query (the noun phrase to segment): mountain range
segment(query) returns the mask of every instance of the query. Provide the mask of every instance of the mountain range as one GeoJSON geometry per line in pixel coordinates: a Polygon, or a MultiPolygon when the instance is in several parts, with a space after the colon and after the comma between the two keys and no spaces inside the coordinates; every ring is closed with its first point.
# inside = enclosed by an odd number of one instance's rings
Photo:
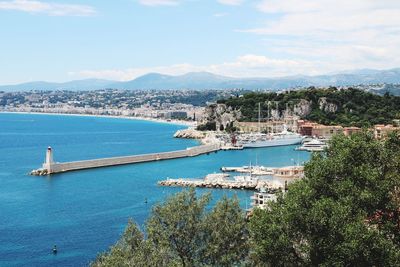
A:
{"type": "Polygon", "coordinates": [[[259,89],[264,89],[277,90],[291,88],[315,86],[347,86],[363,84],[400,84],[400,68],[386,70],[379,70],[367,69],[330,74],[325,75],[311,76],[300,75],[275,78],[236,78],[218,75],[207,72],[192,72],[182,75],[175,76],[156,73],[150,73],[139,77],[133,80],[121,82],[108,80],[92,79],[77,80],[61,83],[44,82],[42,81],[25,83],[14,85],[6,85],[0,86],[0,91],[52,90],[86,90],[109,89],[145,90],[184,89],[191,89],[195,90],[210,89],[229,89],[240,88],[252,90],[259,89]]]}

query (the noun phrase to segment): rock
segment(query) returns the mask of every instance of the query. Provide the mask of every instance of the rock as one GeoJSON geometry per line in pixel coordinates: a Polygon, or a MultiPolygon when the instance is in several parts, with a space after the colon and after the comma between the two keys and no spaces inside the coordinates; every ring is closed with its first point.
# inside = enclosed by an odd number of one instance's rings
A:
{"type": "Polygon", "coordinates": [[[205,124],[208,122],[215,122],[217,131],[218,131],[223,128],[224,129],[232,122],[239,120],[241,116],[241,112],[239,111],[234,110],[230,107],[228,107],[224,104],[211,104],[205,108],[203,121],[202,119],[201,124],[205,124]]]}
{"type": "Polygon", "coordinates": [[[30,173],[30,175],[35,176],[45,176],[49,174],[47,170],[48,169],[38,169],[36,170],[32,170],[30,173]]]}
{"type": "Polygon", "coordinates": [[[195,130],[195,129],[190,128],[188,129],[178,130],[174,135],[175,138],[179,138],[194,139],[202,139],[206,137],[206,134],[203,132],[195,130]]]}
{"type": "Polygon", "coordinates": [[[293,111],[294,114],[299,116],[301,117],[305,117],[310,114],[312,110],[311,106],[312,102],[304,99],[301,99],[299,103],[294,106],[293,111]]]}
{"type": "Polygon", "coordinates": [[[323,111],[331,113],[335,113],[337,111],[338,107],[336,104],[330,103],[328,102],[326,97],[321,97],[318,101],[319,109],[323,111]]]}

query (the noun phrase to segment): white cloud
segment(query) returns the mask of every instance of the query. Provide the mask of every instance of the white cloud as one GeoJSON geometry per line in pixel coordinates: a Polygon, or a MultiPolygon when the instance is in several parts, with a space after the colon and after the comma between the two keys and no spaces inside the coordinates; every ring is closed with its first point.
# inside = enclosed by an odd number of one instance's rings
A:
{"type": "MultiPolygon", "coordinates": [[[[143,5],[150,6],[174,6],[178,5],[183,1],[181,0],[138,0],[139,3],[143,5]]],[[[217,0],[217,2],[218,2],[225,5],[239,5],[243,3],[245,1],[243,0],[217,0]]]]}
{"type": "Polygon", "coordinates": [[[139,3],[143,5],[150,6],[173,6],[178,5],[180,1],[178,0],[139,0],[139,3]]]}
{"type": "Polygon", "coordinates": [[[0,10],[12,10],[33,13],[41,13],[52,16],[91,16],[96,14],[96,11],[93,7],[85,5],[65,4],[61,4],[50,2],[37,1],[25,0],[15,0],[13,1],[0,1],[0,10]]]}
{"type": "Polygon", "coordinates": [[[264,56],[248,54],[239,57],[235,60],[231,62],[226,62],[218,64],[213,64],[205,66],[197,66],[189,64],[177,64],[169,66],[164,66],[141,68],[133,68],[121,70],[86,70],[74,72],[70,72],[69,75],[79,78],[92,78],[107,79],[123,81],[131,80],[139,76],[149,73],[155,72],[172,75],[180,75],[189,72],[207,71],[212,73],[234,77],[273,77],[299,74],[305,71],[309,74],[320,74],[310,62],[299,60],[301,61],[282,59],[272,59],[264,56]]]}
{"type": "Polygon", "coordinates": [[[304,59],[308,61],[312,61],[327,71],[334,69],[338,70],[360,68],[388,68],[400,66],[400,15],[400,1],[394,0],[384,0],[378,1],[368,0],[264,0],[256,5],[257,9],[266,14],[264,25],[243,31],[264,36],[267,49],[269,53],[304,59]]]}
{"type": "Polygon", "coordinates": [[[225,5],[239,5],[243,3],[245,1],[241,0],[217,0],[217,2],[218,2],[225,5]]]}
{"type": "Polygon", "coordinates": [[[98,70],[86,70],[67,73],[71,76],[82,78],[89,78],[108,79],[122,81],[127,81],[146,74],[155,72],[160,73],[174,75],[181,74],[194,71],[201,71],[202,69],[198,67],[193,66],[189,64],[174,64],[176,65],[164,66],[151,67],[137,68],[120,69],[98,70]]]}

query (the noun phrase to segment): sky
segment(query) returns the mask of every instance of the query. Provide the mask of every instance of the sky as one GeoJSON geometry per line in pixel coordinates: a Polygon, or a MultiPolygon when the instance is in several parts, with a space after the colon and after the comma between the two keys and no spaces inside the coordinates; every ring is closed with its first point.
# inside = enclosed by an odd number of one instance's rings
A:
{"type": "Polygon", "coordinates": [[[11,84],[33,81],[63,81],[92,78],[126,81],[151,72],[176,75],[194,71],[206,71],[231,77],[276,77],[296,75],[317,75],[359,69],[387,69],[400,67],[400,0],[201,0],[0,0],[0,84],[11,84]]]}

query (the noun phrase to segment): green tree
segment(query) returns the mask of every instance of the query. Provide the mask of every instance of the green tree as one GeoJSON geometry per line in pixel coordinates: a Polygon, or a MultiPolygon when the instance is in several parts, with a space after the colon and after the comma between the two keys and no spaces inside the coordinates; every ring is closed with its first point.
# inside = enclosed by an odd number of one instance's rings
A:
{"type": "MultiPolygon", "coordinates": [[[[136,266],[131,263],[138,262],[148,262],[149,264],[152,262],[151,257],[152,253],[147,253],[149,252],[148,247],[144,238],[143,234],[135,223],[131,220],[129,220],[128,224],[121,238],[116,245],[112,246],[109,252],[103,253],[98,256],[95,262],[91,265],[95,267],[100,266],[136,266]]],[[[144,265],[144,264],[140,266],[151,266],[149,265],[144,265]]]]}
{"type": "Polygon", "coordinates": [[[191,190],[176,194],[173,198],[169,198],[164,204],[160,204],[155,206],[147,223],[147,230],[149,238],[157,248],[168,250],[173,258],[178,258],[182,266],[193,266],[199,257],[200,249],[204,239],[203,223],[205,206],[209,203],[210,198],[209,194],[202,196],[198,199],[194,190],[191,190]]]}
{"type": "Polygon", "coordinates": [[[400,262],[400,211],[396,197],[400,183],[400,138],[394,135],[383,143],[376,140],[367,132],[349,137],[338,136],[331,141],[330,146],[325,154],[315,154],[305,168],[306,178],[289,186],[289,190],[285,197],[279,197],[277,202],[270,205],[269,211],[256,210],[250,222],[251,239],[253,248],[251,257],[254,264],[306,266],[398,266],[400,262]]]}
{"type": "Polygon", "coordinates": [[[209,212],[205,210],[210,200],[210,195],[206,194],[198,197],[193,189],[187,191],[183,191],[167,199],[164,204],[159,204],[154,207],[146,225],[147,239],[145,239],[137,226],[129,221],[127,228],[119,241],[109,251],[98,256],[92,266],[214,266],[230,266],[240,263],[248,254],[246,223],[245,217],[237,198],[229,199],[225,197],[209,212]]]}
{"type": "Polygon", "coordinates": [[[230,266],[238,264],[244,261],[248,254],[247,230],[247,226],[243,211],[240,206],[237,197],[230,199],[224,196],[216,205],[212,211],[208,213],[204,221],[205,225],[204,233],[205,235],[205,245],[202,249],[201,257],[203,262],[211,266],[230,266]]]}

